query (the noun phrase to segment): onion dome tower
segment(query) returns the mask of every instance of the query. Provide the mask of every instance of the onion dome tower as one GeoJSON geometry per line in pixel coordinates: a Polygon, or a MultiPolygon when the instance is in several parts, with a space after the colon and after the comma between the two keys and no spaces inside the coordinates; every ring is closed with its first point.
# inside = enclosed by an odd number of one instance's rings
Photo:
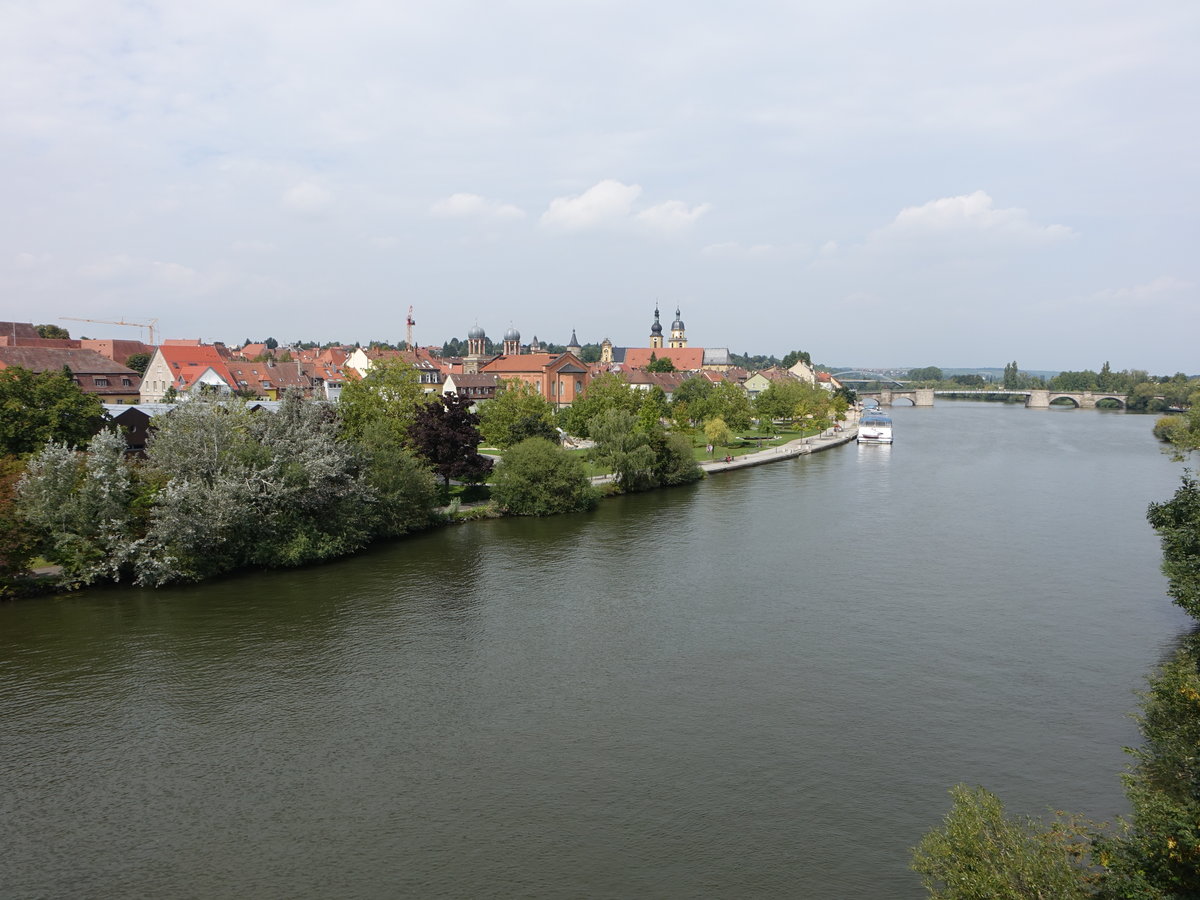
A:
{"type": "Polygon", "coordinates": [[[654,314],[654,321],[651,327],[650,342],[650,347],[658,349],[663,348],[663,328],[660,321],[660,313],[657,303],[654,314]]]}
{"type": "Polygon", "coordinates": [[[687,343],[684,324],[680,316],[680,309],[677,307],[674,321],[671,326],[671,336],[669,344],[669,348],[678,349],[686,348],[687,343]]]}
{"type": "Polygon", "coordinates": [[[464,361],[464,373],[477,374],[480,362],[485,353],[486,339],[485,331],[477,324],[468,331],[468,353],[464,361]]]}
{"type": "Polygon", "coordinates": [[[520,332],[510,325],[510,328],[504,333],[503,353],[506,355],[520,355],[520,343],[521,337],[520,332]]]}

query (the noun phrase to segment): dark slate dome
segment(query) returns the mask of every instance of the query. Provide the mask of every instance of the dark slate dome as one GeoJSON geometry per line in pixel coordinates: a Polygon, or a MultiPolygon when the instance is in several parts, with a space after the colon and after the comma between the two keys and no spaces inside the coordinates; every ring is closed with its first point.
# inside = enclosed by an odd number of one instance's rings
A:
{"type": "Polygon", "coordinates": [[[485,331],[477,324],[468,331],[468,339],[481,339],[486,338],[485,331]]]}
{"type": "Polygon", "coordinates": [[[685,330],[685,326],[680,316],[680,309],[677,307],[675,320],[672,324],[672,330],[685,330]]]}
{"type": "Polygon", "coordinates": [[[520,341],[521,336],[519,331],[510,326],[510,328],[504,333],[504,341],[520,341]]]}
{"type": "Polygon", "coordinates": [[[660,313],[656,304],[654,321],[651,327],[651,334],[661,334],[663,329],[659,320],[660,313]]]}

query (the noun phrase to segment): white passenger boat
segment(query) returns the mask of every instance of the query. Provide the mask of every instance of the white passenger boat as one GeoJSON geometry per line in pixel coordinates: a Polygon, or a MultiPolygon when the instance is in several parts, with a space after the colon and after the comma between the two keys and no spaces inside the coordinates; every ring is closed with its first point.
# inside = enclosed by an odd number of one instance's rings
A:
{"type": "Polygon", "coordinates": [[[857,442],[861,444],[865,443],[876,444],[893,444],[892,419],[878,410],[869,410],[864,412],[859,421],[858,428],[857,442]]]}

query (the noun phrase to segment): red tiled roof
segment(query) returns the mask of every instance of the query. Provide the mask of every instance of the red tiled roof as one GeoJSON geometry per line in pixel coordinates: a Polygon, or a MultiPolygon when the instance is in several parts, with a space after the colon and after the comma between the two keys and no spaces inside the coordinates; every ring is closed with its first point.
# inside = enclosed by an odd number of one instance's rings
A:
{"type": "Polygon", "coordinates": [[[704,348],[625,348],[623,362],[628,365],[639,368],[644,368],[650,364],[652,355],[658,360],[669,357],[677,370],[698,370],[702,368],[704,352],[704,348]]]}
{"type": "Polygon", "coordinates": [[[67,366],[76,381],[85,392],[101,396],[137,394],[140,388],[141,377],[134,371],[92,350],[72,348],[28,347],[0,347],[0,369],[11,367],[20,367],[36,373],[59,370],[67,366]]]}

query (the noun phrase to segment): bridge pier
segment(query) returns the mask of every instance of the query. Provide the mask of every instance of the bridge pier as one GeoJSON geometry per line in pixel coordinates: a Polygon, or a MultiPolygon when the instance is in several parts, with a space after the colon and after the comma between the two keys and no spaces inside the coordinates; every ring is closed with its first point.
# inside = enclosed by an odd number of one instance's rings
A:
{"type": "Polygon", "coordinates": [[[919,407],[934,407],[934,390],[930,388],[915,389],[915,395],[913,398],[914,406],[919,407]]]}
{"type": "Polygon", "coordinates": [[[1039,390],[1035,389],[1030,391],[1026,401],[1026,408],[1049,409],[1049,398],[1050,392],[1047,390],[1039,390]]]}

